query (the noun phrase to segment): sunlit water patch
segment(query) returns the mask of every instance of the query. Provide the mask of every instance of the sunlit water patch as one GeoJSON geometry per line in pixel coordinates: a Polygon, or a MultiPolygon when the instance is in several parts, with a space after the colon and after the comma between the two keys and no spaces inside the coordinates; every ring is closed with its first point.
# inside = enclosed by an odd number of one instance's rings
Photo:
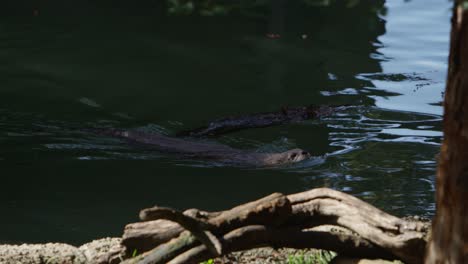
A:
{"type": "Polygon", "coordinates": [[[331,149],[327,155],[327,162],[317,167],[308,169],[308,182],[314,186],[318,182],[358,195],[363,198],[388,207],[396,212],[404,214],[418,211],[429,216],[434,212],[433,194],[437,155],[442,137],[442,121],[441,123],[443,93],[446,78],[451,9],[451,2],[439,0],[419,1],[386,1],[387,12],[380,17],[385,21],[386,34],[380,35],[375,43],[376,51],[370,56],[381,64],[381,72],[363,72],[355,75],[356,79],[370,83],[359,89],[345,88],[322,92],[326,96],[351,96],[357,93],[364,94],[374,101],[376,108],[367,108],[352,112],[352,111],[330,118],[325,121],[330,129],[329,137],[331,149]]]}
{"type": "Polygon", "coordinates": [[[448,24],[451,14],[451,4],[447,1],[437,0],[417,1],[387,1],[388,14],[382,17],[386,20],[386,27],[387,33],[379,37],[379,47],[376,52],[384,57],[381,62],[382,72],[358,74],[357,78],[370,81],[374,85],[368,89],[379,89],[397,95],[392,97],[372,96],[376,101],[376,106],[389,109],[442,115],[442,109],[440,103],[442,99],[447,69],[448,53],[448,38],[450,28],[448,24]]]}
{"type": "Polygon", "coordinates": [[[436,164],[435,160],[442,140],[441,119],[439,115],[406,112],[376,108],[355,108],[322,120],[330,129],[329,135],[330,147],[329,152],[322,157],[326,162],[319,163],[313,162],[308,167],[300,166],[295,167],[290,171],[306,175],[304,181],[312,186],[324,185],[354,194],[375,204],[382,206],[390,206],[389,210],[399,214],[410,214],[417,211],[426,216],[432,216],[434,207],[433,199],[434,179],[436,164]],[[406,202],[411,199],[411,203],[406,202]]]}

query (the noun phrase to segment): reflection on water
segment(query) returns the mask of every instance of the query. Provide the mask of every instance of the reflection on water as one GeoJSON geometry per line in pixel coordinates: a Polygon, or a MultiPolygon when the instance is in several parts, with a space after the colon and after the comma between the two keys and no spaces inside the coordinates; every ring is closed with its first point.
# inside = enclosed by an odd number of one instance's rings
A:
{"type": "Polygon", "coordinates": [[[360,74],[361,78],[371,81],[377,89],[382,89],[388,92],[398,94],[390,99],[375,97],[377,107],[399,110],[427,113],[441,115],[443,110],[438,104],[442,99],[442,92],[444,88],[447,67],[449,26],[441,26],[441,22],[447,25],[449,20],[450,8],[446,1],[434,0],[428,0],[423,3],[419,1],[389,1],[386,5],[390,11],[386,17],[386,28],[388,33],[381,36],[377,39],[383,44],[376,52],[385,56],[381,64],[382,72],[373,74],[360,74]]]}
{"type": "Polygon", "coordinates": [[[327,161],[319,166],[307,168],[302,171],[296,171],[308,175],[305,180],[313,184],[320,182],[334,188],[353,193],[380,206],[388,206],[389,210],[403,214],[410,214],[414,212],[424,215],[429,216],[433,213],[434,207],[432,200],[434,188],[433,179],[436,166],[435,159],[441,138],[440,126],[441,120],[439,116],[373,109],[366,109],[354,113],[350,113],[326,120],[332,130],[329,134],[330,146],[334,148],[327,156],[327,161]],[[421,129],[423,123],[428,129],[421,129]],[[404,120],[410,117],[415,120],[404,120]],[[397,120],[399,114],[401,119],[397,120]],[[436,128],[440,130],[429,130],[436,128]]]}
{"type": "Polygon", "coordinates": [[[442,0],[380,1],[360,1],[355,7],[348,7],[340,1],[327,7],[304,6],[298,2],[289,2],[279,11],[268,5],[212,16],[154,16],[155,9],[145,9],[148,13],[135,15],[139,8],[93,9],[93,3],[84,1],[72,10],[43,6],[37,17],[3,17],[0,21],[1,42],[0,47],[0,154],[5,190],[0,193],[0,205],[10,213],[0,220],[0,242],[65,241],[79,243],[101,236],[119,235],[125,223],[136,220],[137,210],[155,203],[179,208],[196,207],[212,210],[221,209],[277,191],[287,193],[325,186],[349,192],[397,215],[416,214],[430,216],[434,213],[434,190],[435,160],[441,140],[441,94],[444,87],[449,26],[450,1],[442,0]],[[195,161],[129,144],[117,139],[84,133],[82,128],[93,127],[139,128],[151,132],[172,135],[178,131],[198,126],[216,118],[238,114],[278,110],[282,105],[349,104],[354,107],[322,119],[270,128],[247,130],[221,137],[215,141],[237,148],[263,152],[278,152],[297,147],[310,151],[315,158],[282,168],[240,168],[207,161],[195,161]],[[70,16],[56,15],[66,11],[70,16]],[[281,37],[269,36],[273,31],[281,37]]]}

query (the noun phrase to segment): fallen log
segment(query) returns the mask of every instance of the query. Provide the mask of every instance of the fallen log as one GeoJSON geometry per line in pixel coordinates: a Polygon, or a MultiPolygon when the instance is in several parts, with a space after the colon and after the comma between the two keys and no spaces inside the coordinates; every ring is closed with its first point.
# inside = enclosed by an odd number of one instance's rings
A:
{"type": "Polygon", "coordinates": [[[245,129],[256,128],[260,128],[278,125],[293,123],[330,115],[338,111],[344,110],[348,106],[313,106],[299,107],[283,107],[280,111],[272,112],[255,113],[247,115],[234,116],[215,120],[208,123],[208,125],[194,129],[177,132],[175,136],[182,137],[216,137],[225,134],[234,132],[245,129]]]}
{"type": "MultiPolygon", "coordinates": [[[[212,226],[209,230],[219,233],[225,232],[241,226],[245,224],[275,224],[288,217],[291,208],[287,199],[283,194],[275,193],[259,200],[235,207],[230,210],[216,213],[210,213],[192,209],[185,211],[184,214],[212,226]]],[[[144,252],[177,236],[184,230],[181,225],[172,222],[165,220],[158,220],[140,223],[129,224],[125,227],[122,244],[131,251],[144,252]]],[[[145,214],[150,215],[152,210],[158,210],[158,206],[154,208],[145,209],[145,214]]],[[[145,217],[144,220],[150,220],[145,217]]]]}
{"type": "Polygon", "coordinates": [[[182,213],[171,209],[156,207],[144,209],[139,216],[147,222],[128,224],[125,229],[122,244],[126,249],[127,257],[133,252],[139,252],[139,256],[127,259],[125,263],[194,263],[234,251],[243,250],[263,246],[299,248],[316,248],[336,251],[340,255],[365,258],[399,259],[407,263],[422,263],[429,223],[402,219],[388,214],[350,195],[325,188],[320,188],[309,191],[290,195],[276,193],[255,201],[225,211],[212,213],[191,209],[182,213]]]}
{"type": "Polygon", "coordinates": [[[169,208],[157,207],[147,209],[140,211],[140,219],[144,221],[148,221],[154,219],[164,219],[179,223],[182,227],[189,231],[201,242],[208,247],[208,248],[214,255],[218,256],[222,254],[221,249],[222,251],[221,245],[217,238],[209,231],[205,229],[211,228],[210,224],[204,221],[198,220],[191,216],[187,215],[175,210],[169,208]]]}

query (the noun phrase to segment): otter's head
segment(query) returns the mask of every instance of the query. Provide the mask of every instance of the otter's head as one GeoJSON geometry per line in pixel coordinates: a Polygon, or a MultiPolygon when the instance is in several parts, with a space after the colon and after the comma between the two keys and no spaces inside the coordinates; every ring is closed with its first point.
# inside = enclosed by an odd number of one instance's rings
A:
{"type": "Polygon", "coordinates": [[[293,149],[280,153],[274,153],[268,154],[268,157],[263,161],[268,165],[278,165],[299,162],[303,160],[308,159],[311,157],[310,153],[301,149],[293,149]]]}

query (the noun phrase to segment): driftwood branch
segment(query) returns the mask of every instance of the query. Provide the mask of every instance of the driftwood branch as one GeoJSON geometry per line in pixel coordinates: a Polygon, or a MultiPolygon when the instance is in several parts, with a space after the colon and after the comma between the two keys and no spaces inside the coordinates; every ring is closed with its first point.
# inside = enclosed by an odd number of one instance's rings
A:
{"type": "Polygon", "coordinates": [[[387,249],[400,258],[409,263],[418,263],[423,259],[426,242],[425,237],[428,227],[427,223],[407,221],[388,214],[350,195],[329,189],[323,188],[288,196],[292,204],[293,215],[297,216],[300,220],[316,215],[327,217],[326,223],[341,226],[347,228],[383,248],[387,249]]]}
{"type": "Polygon", "coordinates": [[[315,106],[302,107],[283,107],[280,111],[274,112],[253,113],[248,115],[234,116],[215,120],[204,126],[195,129],[178,132],[176,135],[180,137],[184,137],[188,136],[193,137],[216,137],[225,134],[234,132],[245,129],[256,128],[260,128],[278,125],[293,123],[330,115],[338,111],[344,110],[347,106],[315,106]]]}
{"type": "MultiPolygon", "coordinates": [[[[223,237],[223,247],[230,252],[265,246],[280,247],[292,247],[300,249],[309,248],[319,248],[329,250],[338,251],[352,257],[381,258],[387,258],[391,259],[396,258],[392,254],[375,246],[371,243],[347,231],[335,232],[337,231],[324,231],[304,230],[293,228],[275,229],[259,225],[252,225],[233,230],[223,237]]],[[[187,251],[168,262],[172,264],[191,263],[198,263],[209,258],[215,257],[208,251],[204,245],[200,245],[187,251]]]]}
{"type": "Polygon", "coordinates": [[[209,223],[202,220],[197,219],[170,208],[158,207],[152,207],[154,208],[145,209],[140,212],[140,219],[144,221],[154,220],[161,219],[169,220],[177,223],[187,230],[191,232],[199,241],[206,245],[210,252],[217,256],[222,255],[222,249],[221,244],[215,236],[211,232],[206,230],[206,229],[210,228],[209,223]]]}
{"type": "Polygon", "coordinates": [[[182,213],[171,209],[157,207],[146,209],[141,212],[142,219],[152,221],[131,224],[126,227],[122,243],[130,253],[136,250],[144,253],[137,257],[126,261],[126,263],[192,263],[234,251],[243,250],[262,246],[304,248],[318,248],[336,251],[340,254],[355,257],[400,259],[407,263],[421,263],[423,258],[428,223],[405,220],[388,214],[350,195],[325,188],[321,188],[288,196],[276,193],[255,201],[235,207],[226,211],[212,213],[191,209],[182,213]]]}
{"type": "MultiPolygon", "coordinates": [[[[190,232],[184,231],[178,237],[174,238],[168,242],[160,245],[153,249],[138,256],[131,259],[126,260],[121,264],[134,264],[139,263],[139,264],[162,263],[166,263],[170,260],[179,255],[189,250],[193,247],[199,244],[194,236],[190,232]]],[[[203,249],[207,249],[206,245],[203,249]]]]}

